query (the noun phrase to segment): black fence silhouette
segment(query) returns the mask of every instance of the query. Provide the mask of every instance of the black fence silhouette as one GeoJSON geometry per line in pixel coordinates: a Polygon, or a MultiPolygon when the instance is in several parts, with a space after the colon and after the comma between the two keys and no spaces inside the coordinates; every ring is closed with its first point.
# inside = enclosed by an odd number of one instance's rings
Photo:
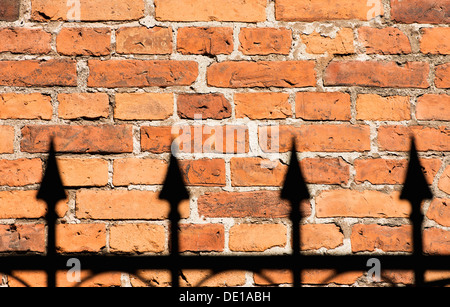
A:
{"type": "Polygon", "coordinates": [[[237,256],[229,255],[219,256],[183,255],[179,253],[178,225],[180,218],[178,206],[182,200],[189,199],[189,194],[185,186],[176,157],[171,155],[169,166],[164,184],[159,197],[170,202],[170,255],[144,256],[59,254],[56,249],[55,238],[55,226],[57,222],[55,207],[58,201],[66,198],[66,193],[59,174],[53,142],[51,144],[46,169],[37,198],[45,201],[48,207],[45,218],[47,222],[47,252],[43,255],[12,255],[0,256],[0,272],[10,275],[16,270],[42,270],[47,272],[47,287],[56,287],[56,271],[67,271],[67,263],[69,259],[76,257],[82,265],[83,269],[91,271],[93,275],[111,271],[118,271],[135,275],[138,270],[148,269],[169,270],[171,273],[172,287],[178,288],[181,269],[210,269],[214,274],[230,270],[245,270],[261,274],[262,270],[273,269],[291,270],[293,277],[293,287],[302,287],[301,272],[306,269],[332,269],[338,274],[350,271],[365,271],[369,259],[376,257],[382,265],[383,269],[391,269],[413,271],[415,276],[413,286],[442,286],[450,284],[450,278],[429,282],[424,281],[425,270],[450,270],[450,255],[427,255],[423,254],[422,231],[423,215],[421,211],[422,201],[433,197],[422,171],[414,140],[411,139],[410,155],[406,178],[400,198],[408,200],[413,208],[410,218],[413,227],[412,238],[414,252],[410,255],[342,255],[330,256],[302,254],[300,246],[301,238],[300,225],[302,218],[299,208],[301,201],[309,199],[310,195],[302,174],[296,154],[295,143],[293,145],[290,163],[281,192],[281,198],[289,201],[292,207],[290,217],[292,224],[292,255],[273,255],[237,256]]]}

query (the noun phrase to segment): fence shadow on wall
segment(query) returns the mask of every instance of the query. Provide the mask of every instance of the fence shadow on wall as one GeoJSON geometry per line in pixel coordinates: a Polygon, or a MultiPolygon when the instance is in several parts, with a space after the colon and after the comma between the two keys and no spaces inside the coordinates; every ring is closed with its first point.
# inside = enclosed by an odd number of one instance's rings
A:
{"type": "Polygon", "coordinates": [[[47,273],[47,287],[56,287],[56,271],[67,271],[67,264],[70,258],[79,259],[83,269],[93,273],[78,284],[79,285],[100,273],[115,271],[131,274],[137,278],[141,278],[138,272],[145,269],[164,270],[170,271],[171,275],[172,287],[180,287],[179,278],[182,269],[207,269],[213,272],[211,276],[206,277],[196,286],[200,286],[215,274],[225,271],[236,270],[252,271],[270,282],[270,278],[263,274],[263,270],[289,270],[292,274],[294,287],[302,287],[301,272],[307,269],[333,269],[337,275],[344,272],[366,270],[369,259],[376,257],[380,262],[384,270],[406,270],[414,272],[414,287],[450,285],[450,278],[425,283],[424,276],[426,270],[450,270],[450,255],[427,255],[423,254],[422,224],[424,218],[421,209],[422,202],[433,197],[422,171],[414,140],[412,137],[408,169],[400,198],[409,201],[412,207],[411,215],[413,251],[410,255],[306,255],[301,253],[301,235],[300,226],[302,219],[300,211],[300,202],[311,198],[299,164],[294,143],[287,173],[280,194],[281,198],[289,201],[291,208],[289,217],[292,224],[292,253],[288,255],[256,255],[252,256],[230,255],[217,256],[193,255],[182,255],[179,251],[179,228],[180,215],[177,208],[182,201],[190,198],[177,159],[172,153],[167,174],[159,198],[168,201],[170,205],[169,219],[170,223],[170,254],[150,256],[58,254],[56,249],[55,230],[57,222],[56,204],[67,197],[59,172],[53,142],[51,142],[46,168],[37,197],[47,203],[47,210],[45,218],[47,224],[47,252],[43,255],[0,255],[0,271],[11,276],[26,285],[25,281],[12,275],[14,270],[41,270],[47,273]]]}

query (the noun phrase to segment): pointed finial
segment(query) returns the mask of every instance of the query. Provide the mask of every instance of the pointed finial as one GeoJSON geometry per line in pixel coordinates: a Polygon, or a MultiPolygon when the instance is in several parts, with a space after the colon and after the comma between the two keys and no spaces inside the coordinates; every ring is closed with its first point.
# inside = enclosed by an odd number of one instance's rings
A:
{"type": "Polygon", "coordinates": [[[414,137],[412,137],[411,141],[411,145],[409,162],[406,177],[400,197],[400,199],[404,199],[408,200],[412,203],[420,203],[426,199],[432,199],[433,195],[431,191],[424,175],[422,171],[422,167],[420,163],[414,137]]]}
{"type": "Polygon", "coordinates": [[[178,160],[175,155],[171,154],[169,165],[166,177],[164,182],[163,187],[159,195],[159,199],[163,199],[168,201],[172,204],[179,204],[182,200],[189,199],[189,193],[186,188],[183,177],[181,173],[178,160]]]}
{"type": "Polygon", "coordinates": [[[67,195],[63,185],[56,159],[56,155],[53,138],[50,143],[49,156],[48,156],[46,169],[42,180],[40,188],[37,195],[37,199],[44,200],[48,204],[55,204],[59,201],[67,198],[67,195]]]}
{"type": "Polygon", "coordinates": [[[295,139],[293,141],[293,146],[291,150],[291,157],[288,169],[283,186],[281,193],[281,198],[288,200],[293,204],[299,204],[303,200],[310,199],[310,194],[305,182],[299,163],[296,152],[296,148],[295,139]]]}

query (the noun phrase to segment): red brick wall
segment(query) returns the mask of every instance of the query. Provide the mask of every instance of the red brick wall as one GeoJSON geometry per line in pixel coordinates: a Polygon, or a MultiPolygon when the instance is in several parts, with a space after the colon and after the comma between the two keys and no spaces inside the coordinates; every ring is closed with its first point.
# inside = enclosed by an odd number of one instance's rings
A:
{"type": "MultiPolygon", "coordinates": [[[[55,137],[58,160],[69,197],[57,207],[62,224],[57,226],[57,246],[61,252],[168,254],[168,205],[157,198],[167,168],[172,139],[178,136],[185,145],[180,154],[181,166],[192,197],[182,205],[181,250],[186,253],[219,254],[286,254],[291,252],[291,229],[288,203],[279,199],[279,190],[286,172],[292,135],[296,137],[302,167],[313,198],[301,206],[304,213],[302,249],[310,253],[349,254],[406,254],[412,251],[409,203],[398,200],[407,165],[410,135],[415,135],[423,169],[436,199],[424,203],[424,251],[429,254],[450,254],[450,71],[450,0],[245,0],[0,0],[0,253],[45,253],[45,204],[35,199],[46,161],[50,135],[55,137]],[[266,135],[279,142],[279,152],[269,150],[266,135]],[[229,135],[211,146],[212,139],[229,135]]],[[[330,279],[331,270],[304,271],[303,282],[310,284],[333,284],[366,285],[366,272],[353,272],[330,279]]],[[[225,272],[208,281],[210,285],[264,285],[268,281],[250,272],[225,272]]],[[[147,285],[131,275],[107,272],[90,281],[88,285],[147,285]]],[[[170,285],[169,272],[144,271],[141,275],[152,285],[170,285]]],[[[46,285],[43,272],[15,272],[15,275],[35,285],[46,285]]],[[[193,285],[209,272],[185,270],[182,285],[193,285]]],[[[288,272],[270,271],[265,273],[278,285],[293,282],[288,272]]],[[[411,284],[413,272],[386,272],[397,284],[411,284]]],[[[13,277],[3,276],[1,283],[11,286],[20,285],[13,277]]],[[[444,272],[427,272],[426,279],[431,279],[444,272]]],[[[63,273],[58,279],[58,285],[67,285],[63,273]]]]}

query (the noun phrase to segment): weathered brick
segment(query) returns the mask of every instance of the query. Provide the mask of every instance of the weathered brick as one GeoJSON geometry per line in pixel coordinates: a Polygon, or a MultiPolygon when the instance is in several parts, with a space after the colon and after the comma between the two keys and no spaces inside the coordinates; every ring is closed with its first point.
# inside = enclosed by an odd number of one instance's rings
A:
{"type": "Polygon", "coordinates": [[[427,218],[432,220],[441,225],[446,227],[450,227],[450,199],[448,198],[437,198],[432,201],[428,209],[426,214],[427,218]]]}
{"type": "Polygon", "coordinates": [[[10,126],[0,125],[0,153],[13,153],[14,151],[14,127],[10,126]]]}
{"type": "Polygon", "coordinates": [[[292,41],[292,31],[285,28],[242,28],[239,34],[239,39],[240,43],[239,50],[246,55],[258,55],[281,54],[286,55],[290,52],[292,41]]]}
{"type": "Polygon", "coordinates": [[[374,224],[357,224],[352,227],[351,239],[353,252],[361,252],[368,251],[372,252],[378,249],[387,252],[412,252],[413,248],[412,243],[412,235],[411,237],[412,228],[410,225],[406,225],[395,227],[386,226],[374,224]]]}
{"type": "Polygon", "coordinates": [[[261,252],[274,247],[284,247],[287,243],[287,230],[285,225],[281,224],[238,224],[231,227],[229,231],[229,247],[231,251],[261,252]]]}
{"type": "Polygon", "coordinates": [[[63,271],[57,271],[56,276],[56,287],[87,287],[91,288],[94,287],[118,287],[122,286],[122,280],[121,282],[122,272],[106,272],[95,274],[91,271],[85,270],[80,271],[81,284],[74,282],[69,282],[67,279],[67,272],[63,271]]]}
{"type": "Polygon", "coordinates": [[[46,212],[47,207],[45,202],[36,199],[37,191],[33,190],[29,191],[0,191],[0,218],[3,219],[30,218],[39,218],[44,216],[46,212]]]}
{"type": "Polygon", "coordinates": [[[243,118],[247,117],[250,119],[281,119],[289,117],[292,115],[291,106],[288,100],[289,98],[289,94],[285,93],[257,92],[259,93],[236,93],[234,96],[235,110],[237,118],[243,118]]]}
{"type": "MultiPolygon", "coordinates": [[[[403,184],[406,178],[408,162],[406,159],[396,160],[398,159],[385,159],[378,158],[374,159],[356,159],[354,162],[354,166],[356,171],[355,182],[361,183],[367,181],[373,184],[403,184]]],[[[422,166],[422,170],[428,183],[431,184],[441,165],[441,161],[438,159],[421,159],[420,162],[422,166]]]]}
{"type": "Polygon", "coordinates": [[[148,184],[146,185],[162,184],[164,180],[164,175],[168,166],[166,160],[156,159],[123,158],[121,159],[115,159],[113,165],[114,172],[113,175],[113,184],[116,186],[120,186],[134,184],[148,184]]]}
{"type": "MultiPolygon", "coordinates": [[[[76,196],[76,216],[80,219],[107,220],[162,220],[168,218],[170,207],[168,202],[159,199],[159,193],[151,191],[129,190],[93,190],[86,189],[77,191],[76,196]]],[[[187,218],[189,215],[189,201],[181,203],[179,209],[182,218],[187,218]]]]}
{"type": "Polygon", "coordinates": [[[350,167],[343,159],[339,158],[305,158],[301,160],[300,164],[306,183],[323,184],[345,184],[349,181],[350,177],[350,167]]]}
{"type": "Polygon", "coordinates": [[[227,62],[215,63],[208,67],[207,72],[207,82],[209,86],[229,88],[254,87],[299,87],[316,86],[316,81],[314,68],[315,64],[311,61],[265,61],[255,62],[233,61],[225,61],[227,62]]]}
{"type": "Polygon", "coordinates": [[[116,21],[137,20],[144,17],[145,4],[143,0],[102,0],[98,1],[84,0],[80,0],[78,5],[68,5],[67,1],[55,0],[32,0],[31,11],[31,17],[33,20],[45,22],[46,21],[104,21],[116,21]],[[79,7],[79,15],[78,17],[75,10],[79,7]]]}
{"type": "Polygon", "coordinates": [[[9,276],[8,274],[8,287],[14,288],[19,287],[38,287],[42,288],[47,287],[47,275],[45,271],[29,271],[13,270],[9,276]]]}
{"type": "Polygon", "coordinates": [[[381,0],[377,0],[370,3],[370,5],[364,1],[352,0],[342,0],[338,2],[331,0],[312,0],[308,1],[286,0],[278,0],[275,2],[276,18],[277,20],[288,21],[305,21],[310,22],[324,20],[337,20],[341,19],[346,20],[352,19],[369,20],[383,14],[383,8],[381,0]]]}
{"type": "Polygon", "coordinates": [[[174,138],[172,134],[172,126],[141,126],[141,150],[143,151],[155,153],[163,153],[171,151],[171,145],[174,138]]]}
{"type": "MultiPolygon", "coordinates": [[[[197,202],[199,215],[204,217],[215,218],[225,217],[240,218],[252,217],[255,218],[284,218],[288,217],[291,210],[290,204],[285,200],[280,199],[279,191],[266,191],[241,192],[225,192],[207,193],[199,197],[197,202]]],[[[302,202],[301,209],[303,215],[307,216],[311,214],[311,210],[309,202],[302,202]]]]}
{"type": "Polygon", "coordinates": [[[450,63],[446,63],[448,64],[444,64],[436,66],[435,71],[435,83],[436,87],[441,88],[450,88],[450,63]]]}
{"type": "MultiPolygon", "coordinates": [[[[304,269],[301,273],[301,279],[303,284],[318,285],[332,284],[343,285],[352,285],[365,273],[363,272],[354,271],[344,272],[339,272],[333,269],[304,269]]],[[[254,275],[255,283],[259,285],[266,285],[288,284],[293,282],[292,274],[292,270],[265,270],[260,271],[264,274],[264,277],[257,274],[254,275]]]]}
{"type": "Polygon", "coordinates": [[[316,250],[321,248],[332,249],[342,245],[343,243],[344,236],[339,227],[334,224],[306,224],[300,226],[301,238],[301,250],[316,250]]]}
{"type": "Polygon", "coordinates": [[[324,84],[328,86],[334,85],[347,86],[386,87],[393,87],[406,88],[410,87],[417,88],[428,88],[429,84],[427,79],[429,72],[429,65],[424,62],[409,62],[403,65],[400,65],[394,62],[364,61],[332,61],[326,69],[324,79],[324,84]]]}
{"type": "Polygon", "coordinates": [[[213,1],[207,0],[155,0],[155,16],[157,20],[164,21],[232,21],[251,22],[266,21],[266,0],[249,0],[245,1],[235,0],[217,0],[213,1]]]}
{"type": "Polygon", "coordinates": [[[58,94],[58,99],[59,103],[58,108],[58,117],[65,119],[70,119],[85,118],[90,119],[103,118],[107,118],[109,114],[109,96],[105,93],[70,93],[64,94],[58,94]]]}
{"type": "Polygon", "coordinates": [[[190,251],[190,252],[213,251],[220,252],[224,250],[225,240],[225,234],[224,225],[220,224],[181,224],[180,227],[179,241],[180,241],[179,251],[182,252],[190,251]]]}
{"type": "Polygon", "coordinates": [[[355,125],[341,124],[337,125],[325,124],[319,125],[303,125],[299,127],[287,126],[276,126],[278,127],[264,126],[259,127],[260,145],[263,151],[268,152],[273,152],[273,148],[278,146],[277,151],[282,152],[289,152],[292,148],[292,139],[295,138],[297,151],[304,152],[339,152],[366,151],[370,150],[370,130],[368,126],[362,125],[355,125]],[[272,141],[272,135],[276,137],[272,141]],[[278,128],[278,135],[275,133],[278,128]],[[267,140],[264,139],[267,135],[267,140]]]}
{"type": "Polygon", "coordinates": [[[450,129],[445,126],[436,127],[416,126],[382,126],[378,128],[378,145],[381,150],[394,151],[410,151],[411,137],[414,136],[417,150],[422,151],[450,151],[450,129]]]}
{"type": "Polygon", "coordinates": [[[120,54],[168,54],[172,53],[172,28],[155,27],[151,28],[141,27],[120,27],[116,33],[116,52],[120,54]]]}
{"type": "Polygon", "coordinates": [[[2,43],[0,46],[0,52],[22,53],[29,54],[48,54],[51,50],[51,44],[52,38],[51,34],[41,29],[25,28],[14,28],[0,28],[0,40],[2,43]]]}
{"type": "Polygon", "coordinates": [[[391,0],[391,19],[394,21],[404,23],[419,23],[444,24],[450,22],[450,0],[391,0]]]}
{"type": "Polygon", "coordinates": [[[426,228],[423,233],[423,240],[424,252],[431,255],[435,254],[442,255],[450,255],[450,233],[448,230],[437,228],[426,228]]]}
{"type": "Polygon", "coordinates": [[[249,157],[247,158],[232,158],[230,163],[231,173],[231,180],[232,186],[280,186],[287,170],[287,167],[279,162],[274,162],[274,165],[266,168],[264,163],[269,161],[264,159],[255,157],[249,157]]]}
{"type": "Polygon", "coordinates": [[[61,152],[92,153],[113,153],[132,152],[133,148],[133,143],[132,130],[130,126],[120,125],[78,126],[50,125],[46,126],[25,126],[22,130],[21,150],[24,152],[48,152],[51,138],[54,138],[55,150],[61,152]]]}
{"type": "Polygon", "coordinates": [[[366,191],[340,190],[330,190],[321,192],[316,198],[316,213],[317,217],[376,217],[380,218],[393,217],[408,217],[410,213],[411,207],[408,201],[403,200],[399,200],[399,192],[386,193],[378,191],[364,190],[366,191]]]}
{"type": "Polygon", "coordinates": [[[199,160],[180,160],[180,165],[181,171],[185,179],[185,185],[202,186],[223,186],[226,184],[225,167],[225,161],[222,159],[201,159],[199,160]]]}
{"type": "Polygon", "coordinates": [[[393,96],[383,97],[376,94],[362,94],[357,96],[356,107],[356,119],[362,120],[383,121],[397,121],[408,120],[411,118],[410,109],[410,101],[408,96],[393,96]]]}
{"type": "Polygon", "coordinates": [[[97,223],[85,223],[81,224],[58,224],[56,227],[56,247],[59,252],[100,252],[105,247],[106,241],[106,225],[97,223]]]}
{"type": "Polygon", "coordinates": [[[310,34],[301,34],[302,43],[306,45],[306,52],[312,54],[322,54],[326,53],[331,54],[351,54],[355,52],[353,34],[353,30],[349,28],[343,28],[336,33],[335,37],[324,36],[320,33],[314,32],[310,34]]]}
{"type": "Polygon", "coordinates": [[[391,27],[381,28],[362,27],[358,29],[359,39],[360,43],[364,46],[367,54],[407,54],[412,52],[410,41],[407,36],[400,29],[391,27]]]}
{"type": "Polygon", "coordinates": [[[42,178],[42,163],[41,159],[36,158],[32,159],[28,159],[22,158],[23,159],[9,160],[0,160],[0,185],[15,186],[23,186],[40,183],[40,181],[42,178]]]}
{"type": "Polygon", "coordinates": [[[165,246],[166,236],[164,227],[160,225],[155,225],[143,223],[136,224],[123,224],[110,226],[110,247],[112,252],[139,253],[151,252],[158,253],[165,251],[165,246]]]}
{"type": "Polygon", "coordinates": [[[427,54],[440,54],[445,55],[450,54],[450,43],[443,37],[448,37],[450,34],[450,28],[438,27],[440,28],[422,28],[422,36],[420,40],[420,49],[422,53],[427,54]]]}
{"type": "Polygon", "coordinates": [[[174,101],[174,97],[172,93],[116,93],[115,100],[114,116],[116,119],[127,120],[163,120],[168,118],[173,115],[174,101]]]}
{"type": "Polygon", "coordinates": [[[107,28],[63,28],[57,36],[56,41],[57,52],[62,55],[77,56],[75,55],[94,56],[110,55],[111,50],[111,31],[107,28]]]}
{"type": "Polygon", "coordinates": [[[237,271],[233,270],[231,271],[215,272],[212,270],[203,269],[201,270],[182,270],[183,278],[180,278],[180,286],[185,287],[232,287],[243,286],[246,282],[246,271],[237,271]]]}
{"type": "Polygon", "coordinates": [[[437,120],[450,121],[450,108],[448,107],[450,104],[450,95],[440,94],[426,94],[417,98],[416,111],[416,118],[419,120],[437,120]]]}
{"type": "Polygon", "coordinates": [[[45,224],[12,224],[10,225],[0,225],[0,236],[3,240],[0,240],[0,252],[44,252],[46,248],[45,228],[45,224]]]}
{"type": "Polygon", "coordinates": [[[155,60],[133,60],[108,60],[104,61],[98,60],[89,60],[88,63],[90,71],[88,82],[88,87],[105,87],[109,88],[122,87],[147,87],[156,86],[160,87],[175,86],[190,85],[196,80],[198,73],[198,62],[189,61],[155,60]]]}
{"type": "Polygon", "coordinates": [[[18,19],[20,15],[20,6],[21,2],[16,0],[0,0],[0,21],[14,21],[18,19]]]}
{"type": "Polygon", "coordinates": [[[105,186],[108,182],[108,161],[101,159],[89,159],[67,158],[58,158],[57,162],[58,162],[59,169],[64,186],[105,186]]]}
{"type": "Polygon", "coordinates": [[[444,171],[440,177],[438,184],[439,189],[447,193],[448,194],[450,194],[450,165],[446,167],[444,171]]]}
{"type": "Polygon", "coordinates": [[[298,92],[296,95],[296,103],[295,107],[296,117],[306,120],[338,120],[347,121],[351,119],[351,104],[350,95],[346,93],[334,92],[298,92]]]}
{"type": "Polygon", "coordinates": [[[177,98],[177,110],[179,118],[188,119],[195,119],[196,115],[202,119],[222,119],[231,117],[232,111],[232,107],[229,101],[225,98],[223,94],[216,93],[218,94],[179,94],[177,98]]]}
{"type": "Polygon", "coordinates": [[[0,85],[9,86],[24,86],[22,87],[39,86],[45,87],[50,86],[77,86],[77,78],[76,65],[75,61],[62,59],[51,59],[49,60],[30,60],[8,61],[9,60],[0,61],[0,85]]]}
{"type": "Polygon", "coordinates": [[[233,29],[231,28],[216,27],[212,28],[198,27],[187,27],[178,29],[177,44],[177,51],[183,54],[215,55],[222,54],[230,54],[233,50],[233,29]]]}
{"type": "Polygon", "coordinates": [[[49,120],[52,118],[53,110],[50,96],[45,95],[38,93],[23,94],[15,93],[2,93],[0,96],[0,119],[40,119],[49,120]]]}

